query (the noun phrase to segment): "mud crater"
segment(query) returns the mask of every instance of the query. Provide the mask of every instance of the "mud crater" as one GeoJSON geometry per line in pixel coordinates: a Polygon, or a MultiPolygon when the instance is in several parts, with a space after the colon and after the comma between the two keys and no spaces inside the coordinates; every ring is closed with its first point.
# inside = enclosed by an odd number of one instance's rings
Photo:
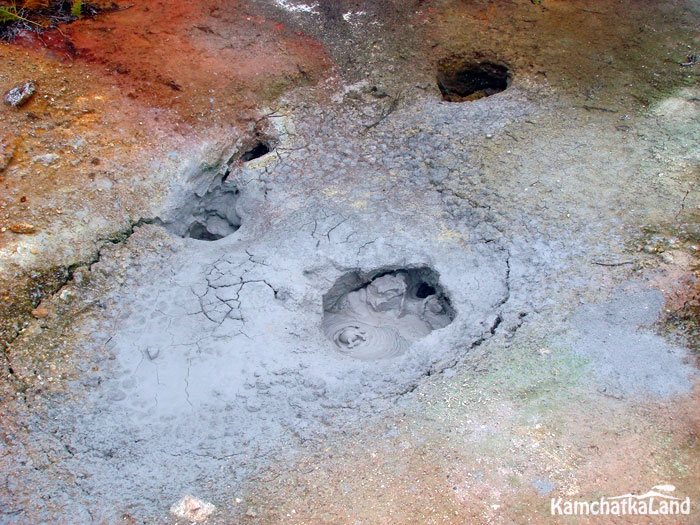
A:
{"type": "Polygon", "coordinates": [[[197,191],[185,197],[179,206],[170,213],[170,218],[166,221],[161,221],[167,229],[179,236],[206,241],[215,241],[233,234],[240,228],[242,221],[237,209],[240,192],[236,184],[228,180],[236,164],[240,165],[260,158],[274,151],[274,141],[257,133],[254,139],[244,151],[230,158],[218,171],[217,175],[204,192],[197,191]]]}
{"type": "Polygon", "coordinates": [[[236,206],[241,193],[235,184],[221,181],[215,184],[202,194],[194,193],[172,214],[173,218],[165,223],[166,228],[177,235],[205,241],[213,241],[221,239],[235,233],[240,227],[242,222],[236,206]]]}
{"type": "Polygon", "coordinates": [[[388,358],[403,354],[413,342],[449,325],[455,317],[455,312],[446,293],[440,284],[437,272],[427,267],[402,269],[380,270],[364,275],[359,272],[351,272],[341,277],[324,297],[323,329],[326,336],[333,344],[337,351],[358,359],[369,360],[388,358]]]}
{"type": "Polygon", "coordinates": [[[451,102],[462,102],[480,99],[504,91],[509,87],[511,76],[507,67],[498,63],[487,61],[482,62],[451,58],[439,62],[436,78],[437,84],[444,100],[451,102]]]}

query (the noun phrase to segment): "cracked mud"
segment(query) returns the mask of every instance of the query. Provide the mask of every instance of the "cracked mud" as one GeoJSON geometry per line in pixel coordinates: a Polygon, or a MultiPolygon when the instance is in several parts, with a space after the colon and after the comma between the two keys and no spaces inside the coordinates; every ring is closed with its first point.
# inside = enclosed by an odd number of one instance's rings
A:
{"type": "MultiPolygon", "coordinates": [[[[323,440],[342,426],[388,409],[427,377],[452,368],[471,350],[499,334],[511,339],[528,316],[542,306],[547,289],[533,276],[550,271],[579,254],[538,233],[504,234],[529,223],[527,218],[506,219],[482,204],[496,200],[493,194],[469,191],[475,176],[452,181],[448,173],[469,161],[469,153],[452,147],[476,134],[497,131],[507,123],[533,117],[539,110],[514,89],[499,100],[489,98],[469,104],[445,104],[429,98],[419,100],[387,129],[368,136],[354,135],[354,149],[335,152],[331,146],[353,129],[364,129],[364,117],[338,112],[325,118],[311,113],[293,123],[296,134],[279,147],[278,155],[261,157],[246,163],[213,162],[210,169],[197,168],[186,188],[201,188],[162,216],[166,227],[175,234],[153,255],[146,248],[121,288],[105,299],[111,305],[101,320],[88,328],[96,336],[84,343],[86,354],[95,343],[115,359],[97,362],[100,370],[82,381],[91,402],[82,406],[54,406],[53,415],[64,423],[57,435],[74,454],[61,459],[61,468],[72,470],[78,461],[88,475],[77,482],[81,490],[103,503],[96,518],[110,520],[128,488],[135,515],[153,516],[153,509],[167,509],[186,492],[213,502],[225,497],[225,486],[256,478],[269,457],[295,441],[323,440]],[[349,166],[373,174],[348,186],[349,166]],[[411,131],[427,123],[441,132],[411,131]],[[313,166],[322,166],[314,177],[307,176],[313,166]],[[189,236],[218,242],[194,242],[189,236]]],[[[129,244],[144,245],[160,226],[146,223],[129,237],[129,244]]],[[[94,270],[112,263],[103,255],[94,270]]],[[[277,127],[292,127],[287,116],[277,127]]]]}
{"type": "MultiPolygon", "coordinates": [[[[176,233],[182,237],[200,211],[220,202],[222,188],[232,188],[224,197],[234,203],[241,229],[211,244],[171,237],[171,249],[143,258],[142,265],[155,258],[152,271],[134,273],[112,300],[106,323],[92,331],[110,334],[99,342],[116,359],[101,364],[110,372],[97,382],[85,381],[83,387],[93,391],[91,404],[80,410],[58,409],[75,432],[62,434],[91,474],[79,484],[94,497],[115,508],[123,494],[123,479],[131,480],[131,491],[149,494],[160,493],[158,507],[187,487],[202,489],[197,480],[203,472],[216,472],[231,483],[251,478],[269,454],[297,435],[305,440],[321,438],[339,425],[391,405],[398,395],[412,391],[424,377],[453,366],[471,348],[490,338],[504,319],[516,323],[518,313],[507,308],[513,272],[509,254],[492,225],[479,214],[458,221],[470,250],[455,250],[453,244],[439,239],[440,223],[405,218],[402,233],[381,225],[376,213],[385,213],[392,200],[405,199],[413,190],[384,193],[394,183],[368,179],[364,186],[386,196],[373,208],[356,208],[334,195],[327,199],[312,190],[318,179],[292,179],[310,163],[325,163],[340,183],[345,174],[333,168],[325,147],[292,151],[273,163],[233,165],[226,182],[207,186],[194,205],[175,211],[183,218],[176,233]],[[357,331],[337,330],[339,319],[351,319],[357,331]],[[386,329],[389,335],[382,340],[373,331],[386,329]],[[307,198],[301,188],[311,189],[317,197],[307,198]]],[[[420,207],[440,216],[444,205],[440,192],[421,195],[420,207]]],[[[138,243],[160,227],[150,224],[138,229],[128,243],[138,243]]],[[[410,157],[411,144],[396,145],[395,162],[410,157]]],[[[303,140],[308,140],[320,124],[311,118],[303,140]]],[[[358,149],[377,147],[374,138],[357,144],[358,149]]],[[[227,170],[224,162],[215,168],[215,181],[227,170]]],[[[339,122],[332,133],[341,133],[345,123],[339,122]]],[[[429,102],[424,116],[435,109],[429,102]]]]}

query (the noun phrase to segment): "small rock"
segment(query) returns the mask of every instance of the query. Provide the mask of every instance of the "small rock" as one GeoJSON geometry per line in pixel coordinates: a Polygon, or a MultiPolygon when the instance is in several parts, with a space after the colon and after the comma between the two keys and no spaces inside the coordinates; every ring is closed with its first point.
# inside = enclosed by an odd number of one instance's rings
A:
{"type": "Polygon", "coordinates": [[[72,301],[75,297],[76,296],[75,292],[71,289],[69,288],[65,288],[60,292],[59,297],[62,301],[68,302],[72,301]]]}
{"type": "Polygon", "coordinates": [[[33,162],[40,164],[47,167],[53,164],[60,158],[59,155],[52,153],[41,155],[33,158],[33,162]]]}
{"type": "Polygon", "coordinates": [[[20,107],[23,105],[32,97],[36,90],[36,83],[29,81],[12,89],[5,93],[4,99],[5,103],[15,107],[20,107]]]}
{"type": "Polygon", "coordinates": [[[669,264],[673,263],[674,258],[672,254],[668,252],[664,252],[661,254],[661,258],[664,263],[669,264]]]}
{"type": "Polygon", "coordinates": [[[18,234],[32,234],[36,232],[36,228],[32,225],[27,223],[17,223],[12,225],[8,229],[12,232],[18,234]]]}
{"type": "Polygon", "coordinates": [[[254,518],[257,517],[257,512],[254,507],[253,509],[252,507],[248,509],[246,513],[246,516],[254,518]]]}
{"type": "Polygon", "coordinates": [[[171,505],[170,511],[174,516],[196,522],[200,522],[205,520],[217,509],[214,505],[210,503],[202,501],[190,495],[186,495],[178,502],[172,506],[171,505]]]}
{"type": "Polygon", "coordinates": [[[42,319],[47,317],[49,315],[48,311],[44,308],[39,307],[31,311],[32,316],[38,319],[42,319]]]}

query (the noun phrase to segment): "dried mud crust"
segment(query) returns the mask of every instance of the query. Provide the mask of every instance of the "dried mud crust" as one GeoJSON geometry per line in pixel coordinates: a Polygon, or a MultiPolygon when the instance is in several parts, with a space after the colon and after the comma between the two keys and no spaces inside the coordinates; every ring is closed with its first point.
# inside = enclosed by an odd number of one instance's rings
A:
{"type": "MultiPolygon", "coordinates": [[[[218,47],[217,40],[198,41],[198,51],[193,51],[189,26],[209,19],[204,9],[184,12],[172,2],[160,13],[149,1],[127,10],[77,22],[58,31],[20,35],[14,45],[1,46],[0,59],[9,65],[1,92],[30,80],[36,83],[36,94],[21,108],[2,107],[0,141],[0,247],[3,265],[0,271],[2,344],[12,341],[18,329],[31,319],[31,310],[56,287],[52,278],[41,279],[55,271],[70,274],[72,268],[90,263],[104,241],[118,237],[141,219],[157,217],[159,205],[170,192],[173,172],[181,172],[190,161],[202,162],[200,145],[236,142],[239,137],[245,147],[260,114],[259,108],[290,86],[312,83],[327,65],[322,51],[312,40],[287,32],[273,31],[274,19],[257,18],[254,23],[238,11],[224,16],[244,28],[231,42],[239,48],[221,62],[196,60],[189,68],[180,68],[179,63],[218,47]],[[145,40],[152,39],[156,49],[124,44],[123,30],[132,38],[131,28],[142,28],[151,21],[145,40]],[[179,36],[167,45],[160,29],[166,28],[170,40],[175,29],[179,36]],[[197,70],[197,83],[181,79],[197,70]],[[267,40],[262,42],[257,31],[267,27],[267,40]],[[165,74],[163,56],[174,62],[165,74]],[[246,47],[252,40],[257,44],[255,51],[246,47]],[[265,52],[273,46],[277,54],[265,52]]],[[[235,228],[236,218],[231,219],[229,231],[235,228]]]]}
{"type": "MultiPolygon", "coordinates": [[[[130,514],[155,520],[171,497],[187,484],[205,490],[192,475],[203,470],[216,486],[207,484],[207,499],[224,497],[224,486],[250,478],[279,446],[290,446],[297,438],[318,439],[357,416],[390,406],[397,395],[410,391],[425,377],[449,366],[471,347],[491,337],[507,295],[507,267],[502,249],[479,249],[484,263],[489,252],[500,259],[496,273],[491,255],[488,269],[461,265],[459,275],[441,267],[441,284],[452,292],[453,304],[463,313],[451,323],[459,329],[426,339],[380,366],[339,355],[320,330],[325,288],[342,274],[329,265],[305,266],[317,245],[310,226],[297,230],[293,220],[287,226],[246,244],[241,254],[219,243],[204,243],[172,237],[162,246],[163,231],[151,224],[137,230],[127,244],[102,257],[92,272],[105,272],[122,287],[100,298],[106,317],[94,311],[75,325],[86,332],[71,332],[70,340],[81,347],[72,357],[82,374],[69,374],[80,382],[59,397],[54,387],[50,413],[68,426],[53,435],[72,452],[56,456],[53,468],[65,473],[80,465],[91,473],[78,483],[88,494],[121,509],[119,499],[133,493],[130,514]],[[488,284],[475,308],[459,290],[464,280],[488,284]],[[122,256],[130,257],[137,246],[148,251],[156,242],[159,254],[139,255],[141,271],[123,264],[122,256]],[[89,402],[81,408],[69,399],[87,389],[89,402]],[[152,509],[136,493],[147,494],[158,501],[152,509]],[[154,471],[162,497],[154,494],[154,471]],[[201,435],[201,424],[208,426],[207,437],[201,435]],[[127,478],[113,476],[117,467],[127,478]],[[119,481],[128,478],[131,489],[119,481]]],[[[59,367],[36,373],[41,361],[22,353],[15,356],[16,369],[28,380],[28,400],[39,396],[40,380],[62,381],[59,367]]],[[[346,221],[345,235],[329,239],[325,248],[342,265],[355,258],[357,249],[367,242],[360,238],[344,248],[340,242],[354,229],[361,231],[367,226],[353,218],[346,221]]],[[[102,505],[81,506],[82,496],[73,495],[78,516],[88,508],[95,519],[112,520],[117,514],[102,505]]],[[[15,502],[47,508],[29,494],[14,491],[15,502]]],[[[47,336],[32,330],[26,332],[23,349],[47,336]]],[[[30,475],[32,483],[49,488],[56,481],[30,475]]],[[[319,231],[332,231],[336,218],[318,222],[319,231]]],[[[382,257],[401,258],[401,253],[384,251],[382,257]]],[[[415,296],[431,291],[415,288],[415,296]]]]}

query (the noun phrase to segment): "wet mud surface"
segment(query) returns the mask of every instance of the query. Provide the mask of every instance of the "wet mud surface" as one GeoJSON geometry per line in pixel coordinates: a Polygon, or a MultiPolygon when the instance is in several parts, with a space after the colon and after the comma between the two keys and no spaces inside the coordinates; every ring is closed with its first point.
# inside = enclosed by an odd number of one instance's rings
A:
{"type": "MultiPolygon", "coordinates": [[[[488,2],[362,5],[260,1],[251,6],[210,4],[208,14],[173,6],[175,41],[169,54],[133,42],[152,39],[130,10],[71,27],[73,42],[96,63],[123,68],[117,83],[140,87],[114,118],[127,138],[141,117],[132,103],[151,107],[150,132],[175,123],[190,133],[114,145],[107,116],[90,126],[98,155],[73,166],[91,181],[95,196],[83,215],[70,212],[65,224],[87,224],[57,234],[36,214],[37,235],[2,232],[9,277],[52,260],[60,273],[24,302],[8,300],[5,363],[0,511],[5,522],[175,522],[192,506],[207,523],[256,522],[266,523],[549,522],[548,497],[627,493],[667,481],[697,499],[697,369],[692,341],[660,332],[658,322],[680,303],[679,275],[689,279],[698,254],[688,233],[697,219],[698,140],[696,71],[658,57],[686,58],[678,42],[698,44],[698,32],[678,22],[695,8],[689,3],[673,14],[666,2],[647,14],[635,3],[618,23],[610,20],[623,4],[517,3],[508,10],[488,2]],[[650,37],[640,46],[657,46],[643,68],[635,49],[616,45],[641,31],[650,37]],[[191,71],[176,68],[193,45],[207,51],[191,71]],[[238,50],[236,82],[226,83],[221,67],[238,50]],[[117,46],[108,61],[109,43],[129,31],[132,48],[117,46]],[[581,47],[592,27],[609,38],[581,47]],[[557,34],[553,41],[533,42],[531,26],[542,35],[557,34]],[[117,201],[116,211],[97,215],[94,208],[117,201]],[[125,159],[143,151],[149,167],[125,159]],[[231,40],[232,44],[218,56],[212,43],[231,40]],[[655,236],[643,232],[648,224],[664,225],[655,236]],[[151,67],[157,53],[167,56],[160,68],[151,67]],[[64,248],[59,256],[47,248],[56,242],[64,248]]],[[[4,176],[16,207],[6,208],[6,221],[18,224],[31,170],[40,165],[65,178],[66,194],[83,183],[64,175],[67,155],[36,158],[38,144],[27,130],[24,149],[4,176]]],[[[151,18],[163,9],[144,1],[134,11],[151,18]]]]}

